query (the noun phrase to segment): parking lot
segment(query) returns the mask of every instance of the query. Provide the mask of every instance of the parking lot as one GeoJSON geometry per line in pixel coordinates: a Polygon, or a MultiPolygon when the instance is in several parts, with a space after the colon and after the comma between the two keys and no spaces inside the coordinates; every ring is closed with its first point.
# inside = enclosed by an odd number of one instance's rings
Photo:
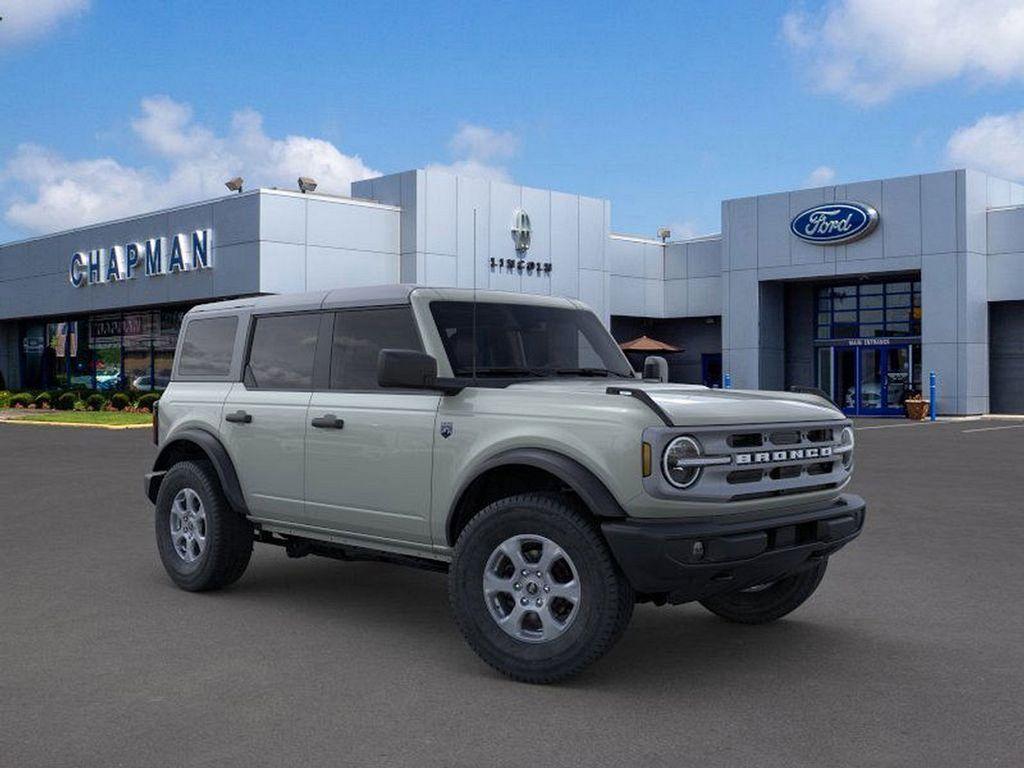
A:
{"type": "Polygon", "coordinates": [[[154,549],[151,512],[140,479],[155,455],[147,432],[0,424],[0,764],[14,766],[168,765],[665,766],[939,766],[1018,765],[1024,750],[1024,472],[1024,420],[976,420],[914,425],[904,422],[860,422],[855,487],[870,503],[864,535],[834,559],[822,587],[802,609],[774,626],[746,627],[727,624],[698,607],[639,607],[624,639],[604,660],[567,685],[539,687],[510,683],[482,664],[463,642],[449,615],[444,576],[389,565],[351,564],[315,558],[288,560],[278,548],[257,548],[247,575],[230,591],[198,595],[177,591],[165,577],[154,549]]]}

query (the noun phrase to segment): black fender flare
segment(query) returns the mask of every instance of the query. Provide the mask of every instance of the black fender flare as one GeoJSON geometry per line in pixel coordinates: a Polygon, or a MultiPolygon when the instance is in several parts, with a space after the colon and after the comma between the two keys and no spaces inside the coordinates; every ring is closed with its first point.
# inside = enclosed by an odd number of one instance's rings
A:
{"type": "Polygon", "coordinates": [[[602,481],[590,470],[576,460],[552,450],[533,448],[520,448],[505,451],[490,457],[478,464],[460,486],[449,508],[445,526],[449,543],[453,543],[452,527],[467,490],[485,473],[500,466],[523,465],[538,468],[556,477],[576,493],[585,506],[598,518],[624,518],[627,514],[602,481]]]}
{"type": "Polygon", "coordinates": [[[151,502],[155,503],[162,478],[172,465],[172,459],[177,455],[185,443],[197,446],[211,463],[217,473],[223,492],[233,510],[244,515],[248,512],[237,474],[227,450],[215,435],[200,428],[188,428],[174,434],[174,438],[161,447],[153,466],[153,471],[146,476],[146,492],[151,502]]]}

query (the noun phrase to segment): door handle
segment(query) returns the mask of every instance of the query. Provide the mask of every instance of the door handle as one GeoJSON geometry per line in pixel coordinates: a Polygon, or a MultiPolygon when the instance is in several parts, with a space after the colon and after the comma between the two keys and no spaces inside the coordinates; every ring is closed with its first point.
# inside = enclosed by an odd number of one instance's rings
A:
{"type": "Polygon", "coordinates": [[[344,420],[338,418],[332,414],[326,414],[322,416],[313,418],[311,421],[311,425],[316,428],[321,428],[342,429],[344,425],[344,420]]]}
{"type": "Polygon", "coordinates": [[[224,415],[225,420],[232,423],[252,423],[252,415],[242,410],[238,410],[238,411],[224,415]]]}

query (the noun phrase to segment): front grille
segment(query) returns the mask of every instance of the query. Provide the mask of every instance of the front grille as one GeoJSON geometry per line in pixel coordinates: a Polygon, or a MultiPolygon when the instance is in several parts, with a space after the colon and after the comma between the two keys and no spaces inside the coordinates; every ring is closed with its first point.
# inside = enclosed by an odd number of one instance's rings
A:
{"type": "Polygon", "coordinates": [[[842,429],[849,422],[772,424],[766,427],[751,425],[738,427],[652,428],[644,433],[659,457],[673,438],[683,434],[692,435],[700,441],[705,459],[722,459],[721,463],[712,462],[702,467],[700,479],[684,493],[672,488],[658,476],[647,479],[644,484],[661,495],[678,498],[682,495],[693,500],[732,501],[783,496],[841,487],[850,474],[840,454],[830,453],[837,446],[842,429]]]}

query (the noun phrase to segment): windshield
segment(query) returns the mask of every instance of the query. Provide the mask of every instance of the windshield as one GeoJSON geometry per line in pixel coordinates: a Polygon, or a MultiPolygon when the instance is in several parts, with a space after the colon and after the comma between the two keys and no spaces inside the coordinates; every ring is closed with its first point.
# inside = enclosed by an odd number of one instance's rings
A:
{"type": "Polygon", "coordinates": [[[519,377],[576,376],[633,377],[632,369],[612,337],[593,314],[585,310],[523,304],[482,302],[476,304],[476,344],[473,343],[474,302],[431,302],[431,309],[455,377],[472,377],[475,372],[478,377],[519,377]]]}

